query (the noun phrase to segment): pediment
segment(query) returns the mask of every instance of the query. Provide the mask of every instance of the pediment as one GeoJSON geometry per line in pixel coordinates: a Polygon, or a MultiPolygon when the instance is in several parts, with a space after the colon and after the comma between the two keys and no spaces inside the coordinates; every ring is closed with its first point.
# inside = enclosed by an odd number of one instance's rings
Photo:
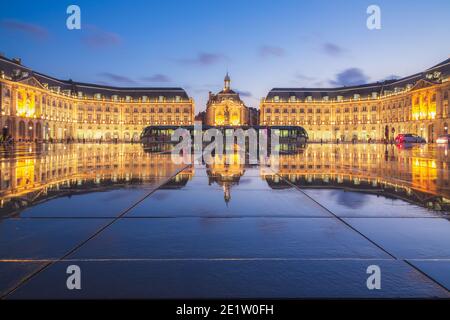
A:
{"type": "Polygon", "coordinates": [[[34,76],[30,76],[30,77],[19,80],[18,82],[31,86],[40,88],[45,89],[45,88],[34,76]]]}
{"type": "Polygon", "coordinates": [[[430,87],[434,85],[434,83],[430,81],[423,79],[419,79],[421,80],[417,81],[411,89],[412,90],[416,90],[430,87]]]}

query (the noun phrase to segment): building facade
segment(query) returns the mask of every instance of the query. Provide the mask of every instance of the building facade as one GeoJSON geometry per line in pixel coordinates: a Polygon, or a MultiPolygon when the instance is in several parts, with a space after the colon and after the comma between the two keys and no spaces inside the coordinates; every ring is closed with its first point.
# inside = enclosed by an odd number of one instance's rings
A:
{"type": "Polygon", "coordinates": [[[449,118],[450,70],[450,59],[435,66],[417,74],[397,80],[392,80],[357,86],[336,88],[273,88],[260,104],[260,125],[266,126],[279,125],[294,125],[303,126],[307,131],[311,141],[346,141],[355,140],[359,141],[392,139],[399,133],[412,133],[423,137],[429,142],[433,142],[439,134],[448,133],[449,118]]]}
{"type": "Polygon", "coordinates": [[[239,94],[231,89],[231,80],[227,72],[224,81],[224,86],[223,90],[216,94],[209,93],[209,97],[206,108],[206,124],[212,126],[244,126],[249,125],[249,110],[240,98],[239,94]]]}
{"type": "Polygon", "coordinates": [[[22,65],[19,59],[11,60],[0,56],[0,125],[2,129],[2,137],[11,136],[16,141],[60,141],[70,139],[89,141],[137,141],[144,128],[150,125],[189,125],[194,123],[194,102],[182,88],[124,88],[81,83],[70,80],[60,80],[34,71],[22,65]]]}

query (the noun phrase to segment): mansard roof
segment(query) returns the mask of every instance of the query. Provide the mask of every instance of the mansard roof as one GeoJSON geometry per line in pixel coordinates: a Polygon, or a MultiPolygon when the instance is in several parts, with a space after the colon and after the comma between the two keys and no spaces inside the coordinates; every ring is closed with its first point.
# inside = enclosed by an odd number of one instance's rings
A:
{"type": "Polygon", "coordinates": [[[450,59],[448,59],[424,71],[400,79],[377,82],[353,86],[349,86],[328,88],[273,88],[266,97],[266,99],[272,99],[277,96],[281,99],[286,100],[293,96],[297,99],[301,100],[311,96],[312,99],[319,100],[328,95],[329,99],[334,99],[341,95],[344,99],[353,98],[354,94],[358,94],[362,97],[366,97],[374,93],[381,95],[387,92],[394,92],[398,87],[403,89],[407,86],[413,86],[422,79],[432,83],[439,83],[440,79],[450,76],[450,59]],[[440,75],[434,75],[435,71],[440,75]]]}
{"type": "Polygon", "coordinates": [[[0,56],[0,69],[4,74],[6,76],[14,81],[23,81],[30,78],[33,78],[38,81],[41,85],[46,84],[49,88],[54,87],[59,87],[61,91],[66,90],[70,90],[72,94],[76,94],[81,91],[85,96],[92,96],[96,94],[100,94],[106,98],[111,98],[114,94],[120,97],[129,96],[136,99],[146,95],[150,99],[162,96],[168,99],[172,99],[177,96],[185,100],[189,99],[188,95],[184,89],[180,87],[120,87],[105,85],[85,83],[71,80],[61,80],[33,70],[23,65],[18,61],[13,60],[0,56]]]}

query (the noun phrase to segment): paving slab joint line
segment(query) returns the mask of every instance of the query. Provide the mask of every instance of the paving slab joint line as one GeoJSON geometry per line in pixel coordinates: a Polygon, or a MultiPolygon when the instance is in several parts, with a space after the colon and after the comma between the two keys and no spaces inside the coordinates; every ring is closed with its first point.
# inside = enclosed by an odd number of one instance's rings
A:
{"type": "Polygon", "coordinates": [[[450,291],[447,287],[442,284],[437,280],[432,277],[417,267],[413,264],[409,262],[409,261],[405,259],[403,261],[415,270],[429,279],[440,286],[441,287],[446,291],[449,293],[450,293],[450,291]]]}
{"type": "Polygon", "coordinates": [[[4,294],[0,296],[0,301],[6,298],[20,287],[29,281],[37,275],[55,263],[63,260],[75,252],[84,245],[124,216],[131,210],[151,195],[162,186],[183,171],[190,167],[192,165],[186,165],[186,166],[178,170],[171,176],[164,180],[160,183],[153,189],[143,197],[120,214],[95,232],[88,238],[77,245],[72,249],[61,257],[55,260],[51,261],[44,265],[39,269],[29,275],[16,285],[10,290],[4,294]]]}
{"type": "MultiPolygon", "coordinates": [[[[396,260],[400,260],[396,257],[381,246],[348,223],[340,217],[338,216],[329,209],[320,203],[297,186],[281,176],[275,171],[271,169],[276,175],[290,185],[310,199],[315,203],[324,209],[331,214],[340,221],[366,239],[371,243],[396,260]]],[[[407,261],[408,260],[401,260],[407,264],[415,270],[446,291],[449,292],[447,288],[430,276],[412,264],[407,261]]]]}
{"type": "Polygon", "coordinates": [[[306,193],[296,185],[292,183],[288,180],[283,177],[277,172],[270,168],[274,173],[276,175],[281,179],[294,188],[300,192],[319,206],[328,212],[337,219],[351,229],[363,237],[378,248],[387,254],[392,258],[396,260],[398,260],[396,257],[381,246],[358,230],[340,217],[334,213],[329,209],[320,203],[315,199],[306,193]]]}

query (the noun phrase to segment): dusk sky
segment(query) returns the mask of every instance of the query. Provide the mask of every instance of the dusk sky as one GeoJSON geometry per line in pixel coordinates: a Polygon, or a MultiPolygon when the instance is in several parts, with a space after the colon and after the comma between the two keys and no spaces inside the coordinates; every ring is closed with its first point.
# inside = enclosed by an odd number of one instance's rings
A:
{"type": "Polygon", "coordinates": [[[224,1],[206,0],[174,1],[42,1],[0,0],[0,51],[10,58],[19,56],[25,66],[58,78],[120,86],[181,86],[195,99],[197,112],[205,109],[208,91],[220,91],[226,71],[231,75],[233,89],[241,92],[241,96],[250,107],[257,107],[261,98],[273,87],[322,87],[348,85],[381,80],[395,76],[400,77],[419,72],[448,58],[450,53],[450,0],[406,1],[293,1],[232,0],[224,1]],[[71,3],[81,7],[81,30],[67,30],[66,25],[66,9],[71,3]],[[381,7],[381,30],[370,30],[366,28],[367,8],[371,3],[381,7]]]}

